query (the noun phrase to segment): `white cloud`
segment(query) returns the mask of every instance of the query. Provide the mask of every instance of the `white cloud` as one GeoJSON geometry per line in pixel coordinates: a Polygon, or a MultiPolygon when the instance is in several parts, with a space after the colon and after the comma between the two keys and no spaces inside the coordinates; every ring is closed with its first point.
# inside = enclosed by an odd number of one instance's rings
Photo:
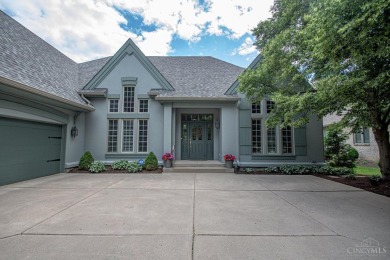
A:
{"type": "Polygon", "coordinates": [[[244,56],[255,53],[256,54],[258,54],[258,52],[251,37],[247,37],[241,45],[241,46],[234,50],[233,49],[232,55],[236,55],[237,53],[240,55],[244,56]]]}
{"type": "MultiPolygon", "coordinates": [[[[226,36],[237,39],[243,36],[256,26],[258,22],[270,16],[269,10],[274,0],[206,0],[202,7],[197,0],[172,0],[168,1],[154,0],[77,0],[31,0],[27,1],[21,0],[1,0],[0,9],[12,11],[14,18],[35,33],[76,61],[80,62],[114,54],[128,38],[132,39],[146,55],[167,55],[174,51],[171,46],[173,35],[189,42],[196,42],[208,35],[226,36]],[[120,27],[121,23],[127,23],[126,19],[114,9],[114,6],[141,16],[145,25],[154,25],[157,29],[151,32],[142,32],[138,34],[124,30],[120,27]]],[[[252,53],[254,49],[246,45],[239,47],[238,53],[252,53]]]]}

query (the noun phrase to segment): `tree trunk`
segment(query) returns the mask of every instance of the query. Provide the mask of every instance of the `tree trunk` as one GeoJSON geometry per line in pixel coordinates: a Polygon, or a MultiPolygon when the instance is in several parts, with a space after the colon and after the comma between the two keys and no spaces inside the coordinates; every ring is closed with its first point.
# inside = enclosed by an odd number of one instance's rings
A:
{"type": "Polygon", "coordinates": [[[374,128],[372,129],[379,149],[379,165],[382,176],[382,178],[386,179],[390,179],[390,145],[389,132],[387,128],[387,126],[383,126],[379,128],[374,128]]]}

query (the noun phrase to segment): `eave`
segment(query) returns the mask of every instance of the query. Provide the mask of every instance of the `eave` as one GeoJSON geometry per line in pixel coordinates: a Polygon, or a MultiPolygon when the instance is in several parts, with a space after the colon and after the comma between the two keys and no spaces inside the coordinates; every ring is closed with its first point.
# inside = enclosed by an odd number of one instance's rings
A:
{"type": "MultiPolygon", "coordinates": [[[[23,96],[24,92],[29,94],[29,98],[34,99],[38,101],[44,102],[43,100],[54,103],[53,105],[63,108],[75,111],[89,112],[96,110],[93,106],[85,104],[85,105],[57,96],[29,86],[22,83],[11,80],[0,76],[0,84],[3,84],[12,87],[12,92],[17,92],[18,96],[23,96]]],[[[5,92],[7,92],[6,86],[1,89],[5,92]]]]}

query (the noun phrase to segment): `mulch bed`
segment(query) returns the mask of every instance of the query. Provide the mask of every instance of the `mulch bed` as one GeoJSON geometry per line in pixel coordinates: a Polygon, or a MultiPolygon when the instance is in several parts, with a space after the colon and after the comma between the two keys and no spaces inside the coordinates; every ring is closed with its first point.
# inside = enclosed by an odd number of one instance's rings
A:
{"type": "Polygon", "coordinates": [[[95,174],[160,174],[163,172],[162,168],[159,168],[155,171],[151,171],[143,170],[142,172],[134,173],[129,173],[128,171],[124,170],[115,170],[110,166],[106,166],[106,171],[99,173],[92,173],[86,170],[80,170],[78,167],[72,168],[67,172],[70,173],[76,173],[95,174]]]}
{"type": "Polygon", "coordinates": [[[341,176],[318,175],[313,175],[315,176],[333,181],[358,188],[363,189],[367,191],[379,194],[385,196],[390,197],[390,180],[386,181],[382,180],[376,185],[371,183],[369,177],[365,176],[361,176],[357,175],[355,180],[348,179],[341,176]]]}
{"type": "MultiPolygon", "coordinates": [[[[361,176],[357,175],[355,180],[348,179],[342,176],[336,176],[317,174],[312,174],[314,176],[341,183],[347,185],[362,189],[371,192],[379,194],[385,196],[390,197],[390,180],[386,181],[382,180],[376,185],[371,183],[369,177],[365,176],[361,176]]],[[[237,174],[258,175],[285,175],[281,173],[269,173],[265,171],[260,170],[256,170],[252,172],[248,173],[240,170],[241,171],[236,172],[237,174]]]]}

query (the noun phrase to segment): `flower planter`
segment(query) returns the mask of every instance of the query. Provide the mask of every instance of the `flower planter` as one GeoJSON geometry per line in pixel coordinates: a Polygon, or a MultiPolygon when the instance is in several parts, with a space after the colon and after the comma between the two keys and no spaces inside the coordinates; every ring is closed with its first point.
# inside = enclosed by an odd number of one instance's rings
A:
{"type": "Polygon", "coordinates": [[[233,161],[229,160],[230,161],[225,161],[225,167],[228,168],[233,168],[233,161]]]}
{"type": "Polygon", "coordinates": [[[167,168],[171,168],[172,166],[172,160],[165,160],[164,163],[164,167],[167,168]]]}

